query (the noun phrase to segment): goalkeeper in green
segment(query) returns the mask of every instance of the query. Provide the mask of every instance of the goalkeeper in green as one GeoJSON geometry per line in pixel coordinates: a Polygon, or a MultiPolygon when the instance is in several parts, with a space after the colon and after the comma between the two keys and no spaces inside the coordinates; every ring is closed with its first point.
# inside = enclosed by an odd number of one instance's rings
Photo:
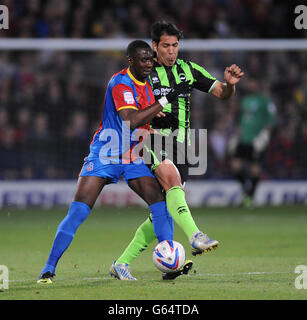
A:
{"type": "Polygon", "coordinates": [[[233,135],[229,141],[230,163],[231,168],[234,178],[242,185],[242,205],[245,207],[252,207],[255,193],[262,172],[261,161],[267,146],[270,140],[271,132],[276,122],[276,108],[273,102],[266,96],[260,92],[257,80],[249,77],[246,82],[248,92],[243,98],[241,102],[241,109],[238,132],[233,135]]]}
{"type": "MultiPolygon", "coordinates": [[[[179,42],[182,34],[174,24],[162,21],[153,24],[151,32],[153,49],[156,55],[154,59],[154,66],[150,76],[150,81],[156,100],[164,99],[166,94],[177,84],[188,81],[191,86],[184,89],[176,100],[170,103],[165,99],[162,112],[150,123],[156,134],[151,134],[151,147],[148,151],[152,158],[150,167],[164,190],[166,194],[166,201],[169,212],[176,223],[184,232],[189,240],[193,256],[218,247],[218,241],[212,239],[206,234],[200,231],[193,218],[185,199],[185,193],[183,188],[188,176],[189,164],[187,147],[190,143],[190,103],[191,93],[194,88],[212,95],[220,99],[227,99],[235,93],[235,86],[240,80],[243,74],[240,68],[234,64],[226,68],[224,74],[225,82],[221,82],[211,75],[202,67],[191,61],[186,61],[178,58],[179,42]],[[156,146],[154,137],[157,133],[163,137],[162,149],[156,146]],[[172,154],[168,154],[168,145],[172,145],[172,154]],[[184,159],[183,163],[175,160],[184,159]],[[163,155],[161,159],[158,155],[163,155]],[[176,131],[176,135],[172,134],[176,131]]],[[[123,281],[114,271],[114,265],[122,264],[129,265],[155,238],[150,216],[137,230],[134,237],[124,252],[113,264],[109,274],[123,281]]],[[[173,273],[166,273],[162,275],[164,280],[175,279],[179,274],[187,273],[193,264],[189,260],[180,271],[173,273]]]]}

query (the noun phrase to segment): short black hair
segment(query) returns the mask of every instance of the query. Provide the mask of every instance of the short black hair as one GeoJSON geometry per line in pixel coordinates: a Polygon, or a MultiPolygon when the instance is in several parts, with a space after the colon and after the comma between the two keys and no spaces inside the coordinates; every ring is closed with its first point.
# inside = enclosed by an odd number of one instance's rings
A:
{"type": "Polygon", "coordinates": [[[157,21],[154,23],[153,24],[151,28],[151,35],[152,41],[156,42],[158,44],[162,35],[165,34],[171,36],[176,36],[178,39],[179,41],[183,36],[183,32],[179,30],[175,24],[167,21],[161,20],[163,21],[157,21]]]}
{"type": "Polygon", "coordinates": [[[129,44],[127,48],[126,53],[127,57],[134,57],[138,49],[148,49],[152,50],[149,44],[146,42],[142,40],[135,40],[130,43],[129,44]]]}

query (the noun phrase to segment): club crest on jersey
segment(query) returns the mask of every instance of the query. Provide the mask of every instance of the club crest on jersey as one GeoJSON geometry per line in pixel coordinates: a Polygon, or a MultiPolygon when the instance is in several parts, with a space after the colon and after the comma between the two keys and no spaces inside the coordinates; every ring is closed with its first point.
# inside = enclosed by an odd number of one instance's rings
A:
{"type": "Polygon", "coordinates": [[[185,81],[186,81],[186,75],[184,73],[180,73],[179,76],[179,77],[182,82],[185,81]]]}
{"type": "Polygon", "coordinates": [[[87,167],[87,171],[93,171],[94,167],[94,166],[93,162],[90,162],[87,167]]]}
{"type": "Polygon", "coordinates": [[[123,95],[124,97],[125,102],[128,104],[134,104],[135,101],[133,95],[130,91],[124,91],[123,95]]]}
{"type": "Polygon", "coordinates": [[[161,93],[161,91],[159,89],[155,89],[153,92],[155,96],[159,96],[161,93]]]}

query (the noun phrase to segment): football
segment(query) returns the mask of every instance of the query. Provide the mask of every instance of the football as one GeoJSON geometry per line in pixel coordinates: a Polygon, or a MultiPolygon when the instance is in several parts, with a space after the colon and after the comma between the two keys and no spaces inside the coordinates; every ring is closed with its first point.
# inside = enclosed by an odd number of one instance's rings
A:
{"type": "Polygon", "coordinates": [[[166,240],[159,243],[155,248],[153,252],[153,262],[156,267],[162,272],[168,273],[176,271],[182,267],[185,261],[186,256],[184,247],[180,243],[176,241],[166,240]]]}

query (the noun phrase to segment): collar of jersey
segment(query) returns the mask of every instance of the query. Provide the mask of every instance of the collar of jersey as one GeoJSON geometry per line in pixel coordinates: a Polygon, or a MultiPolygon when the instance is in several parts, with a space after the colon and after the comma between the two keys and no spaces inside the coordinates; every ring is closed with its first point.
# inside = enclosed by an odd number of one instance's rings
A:
{"type": "Polygon", "coordinates": [[[144,82],[142,82],[138,80],[134,77],[130,71],[130,67],[129,69],[128,67],[127,72],[129,76],[136,84],[144,86],[146,85],[146,81],[144,82]]]}

